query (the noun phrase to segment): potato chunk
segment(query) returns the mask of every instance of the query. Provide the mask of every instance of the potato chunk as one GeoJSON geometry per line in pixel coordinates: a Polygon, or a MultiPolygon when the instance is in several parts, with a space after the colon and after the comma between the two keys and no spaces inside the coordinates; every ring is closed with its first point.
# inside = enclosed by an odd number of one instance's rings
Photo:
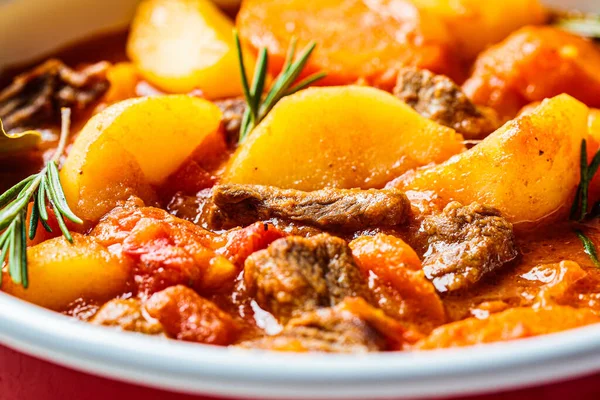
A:
{"type": "Polygon", "coordinates": [[[412,168],[432,163],[438,163],[464,150],[463,137],[450,128],[444,127],[422,117],[404,103],[387,93],[373,88],[354,86],[340,87],[312,88],[283,99],[251,134],[234,155],[223,177],[223,183],[250,183],[310,191],[326,187],[349,188],[379,188],[393,178],[412,168]]]}
{"type": "Polygon", "coordinates": [[[591,107],[600,107],[600,49],[591,41],[552,27],[525,27],[511,34],[507,39],[484,52],[477,59],[472,76],[465,83],[463,87],[466,93],[476,104],[485,105],[493,108],[509,118],[515,115],[519,109],[528,103],[545,99],[564,93],[569,94],[591,107]]]}
{"type": "MultiPolygon", "coordinates": [[[[437,166],[425,169],[391,184],[396,187],[421,191],[432,190],[440,195],[446,201],[456,200],[464,204],[476,202],[499,209],[512,224],[538,221],[560,210],[568,211],[569,201],[579,181],[580,142],[587,134],[587,124],[588,110],[586,106],[566,94],[545,101],[529,115],[523,115],[501,127],[473,148],[437,166]]],[[[557,213],[554,217],[561,217],[564,213],[557,213]]]]}
{"type": "Polygon", "coordinates": [[[185,161],[204,140],[217,132],[220,124],[221,112],[216,106],[208,101],[191,97],[174,95],[170,96],[131,99],[115,104],[92,118],[83,129],[75,141],[61,171],[61,179],[69,205],[80,218],[91,221],[96,221],[115,206],[117,201],[126,199],[134,194],[146,200],[152,197],[152,185],[159,185],[185,161]]]}
{"type": "Polygon", "coordinates": [[[595,141],[600,143],[600,109],[590,109],[589,119],[588,120],[589,134],[595,141]]]}
{"type": "Polygon", "coordinates": [[[543,23],[546,18],[546,11],[539,0],[489,0],[485,1],[475,0],[411,0],[417,7],[439,16],[446,25],[461,54],[467,58],[472,59],[487,46],[499,42],[515,30],[523,26],[543,23]]]}
{"type": "MultiPolygon", "coordinates": [[[[143,76],[150,82],[165,91],[175,93],[186,93],[198,88],[209,98],[233,97],[242,94],[242,84],[233,37],[233,24],[210,0],[145,0],[139,6],[133,22],[127,48],[128,55],[134,62],[143,76]]],[[[251,77],[255,59],[246,51],[246,67],[251,77]]]]}
{"type": "Polygon", "coordinates": [[[2,290],[10,294],[32,303],[57,311],[65,310],[70,303],[80,298],[91,300],[105,301],[125,291],[132,272],[130,263],[113,255],[93,238],[73,233],[74,244],[70,244],[62,237],[51,239],[28,249],[29,288],[25,289],[21,286],[13,283],[4,272],[2,290]]]}

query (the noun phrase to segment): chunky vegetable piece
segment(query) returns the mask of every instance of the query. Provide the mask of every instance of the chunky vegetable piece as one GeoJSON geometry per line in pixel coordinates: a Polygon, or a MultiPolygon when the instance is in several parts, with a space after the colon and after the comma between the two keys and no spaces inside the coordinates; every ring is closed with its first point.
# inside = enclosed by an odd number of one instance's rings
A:
{"type": "MultiPolygon", "coordinates": [[[[145,0],[139,6],[133,22],[127,48],[128,54],[146,79],[161,89],[173,93],[185,93],[199,88],[208,98],[230,97],[242,94],[242,86],[236,52],[232,34],[233,24],[210,0],[145,0]]],[[[246,60],[250,75],[255,62],[249,55],[246,60]]]]}
{"type": "Polygon", "coordinates": [[[475,103],[490,106],[511,119],[521,107],[530,102],[537,101],[564,93],[569,94],[591,107],[600,107],[600,51],[594,43],[588,40],[552,27],[525,27],[512,34],[504,41],[481,54],[476,62],[472,76],[466,81],[463,87],[466,93],[475,103]]]}
{"type": "MultiPolygon", "coordinates": [[[[99,326],[203,344],[278,351],[352,353],[422,350],[476,345],[542,335],[600,322],[600,107],[600,54],[594,42],[541,24],[548,16],[538,0],[166,0],[140,0],[128,44],[129,60],[123,60],[123,32],[57,55],[79,69],[73,71],[54,59],[18,76],[0,94],[0,119],[9,133],[0,136],[0,270],[0,296],[14,296],[99,326]],[[238,32],[214,4],[240,4],[238,32]],[[349,85],[306,89],[328,73],[323,85],[349,85]],[[70,114],[79,136],[68,140],[70,114]],[[56,123],[60,112],[63,123],[59,138],[56,123]],[[246,53],[247,71],[238,64],[246,53]],[[464,85],[466,67],[474,72],[464,85]],[[40,131],[20,134],[21,127],[40,131]],[[282,73],[271,83],[270,73],[282,73]]],[[[560,14],[551,22],[562,29],[594,28],[593,18],[560,14]]]]}
{"type": "Polygon", "coordinates": [[[181,285],[176,285],[156,293],[145,302],[144,306],[150,316],[158,320],[164,328],[165,332],[170,336],[180,340],[219,345],[227,345],[233,342],[238,333],[236,324],[231,317],[212,302],[201,297],[191,289],[181,285]]]}
{"type": "Polygon", "coordinates": [[[61,179],[67,200],[76,215],[90,221],[96,221],[115,206],[117,202],[135,194],[148,201],[153,198],[153,186],[159,185],[185,161],[202,142],[218,131],[222,112],[214,105],[206,100],[185,96],[164,96],[126,100],[112,106],[90,119],[75,141],[61,171],[61,179]]]}
{"type": "Polygon", "coordinates": [[[326,187],[349,188],[381,188],[386,182],[410,169],[432,163],[439,163],[464,150],[463,137],[450,128],[441,126],[420,116],[408,106],[388,93],[368,87],[348,86],[346,87],[311,88],[283,99],[250,135],[233,156],[222,179],[223,183],[251,183],[310,191],[326,187]]]}
{"type": "Polygon", "coordinates": [[[489,45],[497,43],[515,30],[523,26],[543,23],[546,18],[546,11],[539,0],[489,0],[485,1],[475,0],[411,0],[419,9],[428,11],[439,17],[446,25],[454,42],[462,57],[469,59],[474,57],[489,45]]]}
{"type": "Polygon", "coordinates": [[[590,109],[590,112],[588,120],[589,134],[596,142],[600,143],[600,109],[590,109]]]}
{"type": "Polygon", "coordinates": [[[414,66],[449,75],[456,78],[461,75],[457,63],[458,59],[451,54],[450,35],[440,18],[427,10],[420,10],[408,1],[323,0],[317,1],[294,0],[245,0],[236,20],[242,38],[255,49],[267,47],[270,57],[270,68],[272,73],[278,73],[283,65],[292,37],[297,37],[301,46],[313,40],[317,42],[317,47],[307,67],[307,72],[325,71],[328,75],[323,84],[344,84],[353,83],[360,79],[366,80],[369,84],[391,90],[394,84],[397,72],[403,66],[414,66]]]}
{"type": "Polygon", "coordinates": [[[38,305],[57,311],[65,311],[70,303],[80,298],[101,301],[105,301],[126,291],[128,282],[131,276],[132,266],[128,262],[113,255],[93,238],[73,233],[74,244],[70,244],[65,238],[61,237],[49,240],[28,249],[28,267],[30,283],[27,289],[15,284],[7,277],[3,280],[2,290],[17,297],[38,305]]]}
{"type": "Polygon", "coordinates": [[[109,67],[106,74],[110,87],[102,100],[108,105],[131,98],[137,97],[136,88],[140,80],[140,77],[136,67],[131,62],[121,62],[109,67]]]}
{"type": "Polygon", "coordinates": [[[421,350],[465,346],[524,338],[561,331],[600,322],[600,318],[588,309],[578,309],[562,306],[538,309],[528,308],[514,308],[492,315],[486,319],[469,318],[464,320],[448,324],[434,330],[431,335],[417,344],[416,348],[421,350]]]}
{"type": "Polygon", "coordinates": [[[173,216],[158,208],[146,207],[129,200],[124,206],[117,207],[107,214],[91,232],[100,242],[134,261],[135,288],[139,296],[143,297],[177,284],[189,285],[200,292],[221,290],[232,286],[233,279],[241,270],[224,257],[215,253],[214,248],[225,246],[224,240],[220,240],[216,235],[193,224],[173,216]]]}
{"type": "Polygon", "coordinates": [[[428,332],[446,321],[444,307],[433,285],[426,279],[421,267],[421,262],[413,249],[402,240],[393,236],[380,233],[374,236],[362,236],[349,243],[353,255],[364,276],[368,277],[378,305],[388,314],[401,321],[418,327],[419,331],[428,332]]]}
{"type": "Polygon", "coordinates": [[[535,222],[552,215],[556,217],[566,215],[572,196],[579,181],[580,143],[587,135],[588,108],[568,95],[561,95],[545,101],[529,115],[524,115],[506,124],[470,150],[452,158],[443,164],[408,175],[391,184],[404,189],[421,190],[432,190],[447,201],[456,200],[464,204],[478,202],[498,209],[512,223],[535,222]]]}

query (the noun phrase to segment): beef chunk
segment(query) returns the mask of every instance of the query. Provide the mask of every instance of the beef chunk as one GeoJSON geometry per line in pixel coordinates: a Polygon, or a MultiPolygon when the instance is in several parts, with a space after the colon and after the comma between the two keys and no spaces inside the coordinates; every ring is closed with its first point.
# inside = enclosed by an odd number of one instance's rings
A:
{"type": "Polygon", "coordinates": [[[240,347],[295,352],[363,353],[386,350],[400,350],[405,343],[417,340],[418,336],[405,329],[396,321],[386,316],[382,311],[372,307],[361,298],[347,298],[341,303],[334,307],[320,309],[302,314],[300,317],[291,320],[278,335],[265,337],[241,343],[240,347]]]}
{"type": "MultiPolygon", "coordinates": [[[[179,193],[175,195],[167,207],[167,210],[173,215],[202,227],[210,227],[214,225],[210,222],[215,216],[212,203],[212,189],[206,189],[199,192],[194,196],[190,196],[179,193]]],[[[288,235],[301,236],[308,237],[323,233],[323,230],[310,226],[287,220],[272,218],[267,222],[278,230],[288,235]]],[[[240,229],[237,226],[232,229],[240,229]]],[[[264,222],[256,222],[261,224],[264,222]]],[[[253,226],[249,224],[247,227],[253,226]]]]}
{"type": "Polygon", "coordinates": [[[284,322],[290,318],[298,316],[303,312],[335,305],[347,297],[368,296],[368,288],[345,240],[324,234],[309,238],[289,237],[276,240],[267,249],[256,252],[246,259],[244,278],[250,295],[255,297],[259,305],[280,320],[284,322]]]}
{"type": "Polygon", "coordinates": [[[216,227],[225,228],[248,225],[254,222],[276,218],[305,224],[327,230],[348,230],[353,231],[370,227],[394,226],[405,222],[410,211],[410,204],[405,194],[394,189],[386,190],[326,189],[308,192],[257,185],[226,184],[213,187],[213,197],[214,207],[212,211],[211,223],[216,227]]]}
{"type": "Polygon", "coordinates": [[[247,107],[245,99],[241,98],[230,98],[232,99],[227,99],[215,101],[215,104],[219,107],[223,114],[222,120],[228,144],[232,146],[238,142],[243,115],[247,107]]]}
{"type": "Polygon", "coordinates": [[[416,110],[421,115],[438,123],[452,128],[462,134],[467,139],[481,139],[499,127],[501,122],[493,110],[475,106],[455,83],[449,78],[443,75],[437,75],[429,71],[415,68],[403,68],[399,74],[394,93],[399,98],[416,110]]]}
{"type": "Polygon", "coordinates": [[[102,306],[90,321],[92,324],[114,327],[124,330],[138,332],[148,334],[159,334],[163,332],[163,328],[160,323],[143,312],[141,301],[137,299],[116,299],[108,302],[102,306]]]}
{"type": "Polygon", "coordinates": [[[110,85],[106,75],[108,63],[104,62],[91,65],[79,71],[71,69],[58,60],[52,59],[37,67],[16,77],[11,85],[0,93],[0,116],[7,131],[19,128],[34,127],[40,124],[52,124],[60,122],[60,107],[71,107],[75,112],[84,109],[100,98],[108,89],[110,85]]]}
{"type": "Polygon", "coordinates": [[[443,212],[424,218],[418,234],[427,246],[423,264],[423,270],[428,279],[432,281],[438,291],[444,292],[467,288],[477,282],[485,275],[499,268],[516,258],[518,253],[512,226],[497,210],[474,203],[468,206],[463,206],[457,202],[452,202],[444,208],[443,212]]]}
{"type": "Polygon", "coordinates": [[[144,305],[150,316],[160,321],[166,333],[170,336],[179,340],[218,345],[227,345],[232,343],[238,335],[238,327],[230,315],[223,311],[212,302],[199,296],[196,292],[182,285],[170,287],[153,295],[144,305]]]}

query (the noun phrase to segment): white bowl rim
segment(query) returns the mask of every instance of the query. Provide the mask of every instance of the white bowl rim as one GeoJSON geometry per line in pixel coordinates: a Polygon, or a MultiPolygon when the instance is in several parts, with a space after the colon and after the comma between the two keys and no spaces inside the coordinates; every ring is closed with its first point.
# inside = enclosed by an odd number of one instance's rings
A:
{"type": "Polygon", "coordinates": [[[197,394],[211,394],[227,396],[259,396],[263,398],[304,398],[316,396],[330,398],[409,398],[473,394],[493,390],[510,389],[575,377],[600,371],[600,324],[539,337],[472,347],[421,352],[374,353],[362,355],[281,353],[210,346],[149,337],[139,334],[122,332],[85,323],[25,302],[0,292],[0,343],[14,349],[67,367],[101,376],[152,387],[197,394]]]}
{"type": "MultiPolygon", "coordinates": [[[[600,324],[530,339],[465,348],[413,353],[394,353],[355,355],[292,354],[222,348],[165,340],[93,326],[41,308],[0,292],[0,343],[21,352],[74,369],[113,379],[159,388],[198,394],[269,398],[391,398],[416,398],[470,394],[522,387],[575,377],[600,371],[600,324]]],[[[55,34],[47,34],[60,20],[73,18],[73,13],[56,12],[50,20],[46,17],[51,0],[27,1],[27,15],[35,2],[36,18],[31,34],[47,38],[48,49],[24,49],[22,43],[13,43],[19,49],[0,54],[0,65],[11,60],[1,59],[9,54],[20,58],[50,50],[51,46],[110,27],[119,26],[128,21],[132,9],[124,4],[134,4],[134,0],[114,0],[103,2],[102,12],[98,12],[99,2],[93,7],[94,19],[77,18],[81,23],[59,39],[55,34]],[[115,5],[119,5],[120,13],[115,15],[115,5]]],[[[3,28],[10,33],[21,21],[3,11],[3,28]]],[[[79,4],[80,10],[93,10],[78,0],[61,0],[60,5],[79,4]]],[[[0,0],[0,4],[18,6],[26,2],[0,0]]],[[[579,3],[593,7],[593,1],[585,0],[579,3]]]]}

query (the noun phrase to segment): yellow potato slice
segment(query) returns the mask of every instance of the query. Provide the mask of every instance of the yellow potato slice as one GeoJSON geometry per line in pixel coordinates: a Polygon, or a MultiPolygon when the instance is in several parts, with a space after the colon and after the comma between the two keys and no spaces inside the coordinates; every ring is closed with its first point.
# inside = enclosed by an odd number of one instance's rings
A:
{"type": "MultiPolygon", "coordinates": [[[[233,23],[209,0],[145,0],[139,5],[132,25],[127,47],[128,56],[133,60],[143,77],[162,90],[173,93],[186,93],[199,88],[207,98],[234,97],[242,94],[241,76],[233,36],[233,23]]],[[[252,74],[255,61],[249,52],[245,52],[245,61],[248,74],[252,74]]]]}
{"type": "Polygon", "coordinates": [[[437,193],[446,201],[455,200],[468,204],[475,201],[498,208],[512,223],[536,222],[561,210],[568,211],[569,203],[579,182],[580,143],[587,135],[588,107],[568,95],[560,95],[544,101],[536,109],[509,122],[468,151],[454,157],[441,165],[419,171],[412,177],[398,183],[398,187],[420,191],[431,190],[437,193]]]}
{"type": "Polygon", "coordinates": [[[464,150],[463,137],[452,129],[437,124],[421,116],[404,103],[388,93],[374,88],[355,86],[312,88],[284,98],[254,130],[233,156],[223,177],[223,183],[250,183],[305,190],[314,190],[326,187],[351,188],[378,188],[407,170],[432,163],[439,163],[464,150]]]}
{"type": "Polygon", "coordinates": [[[411,0],[420,10],[425,10],[439,17],[444,22],[451,33],[450,37],[455,41],[458,51],[467,58],[472,59],[489,45],[497,43],[522,26],[540,24],[546,20],[547,12],[539,0],[411,0]]]}
{"type": "Polygon", "coordinates": [[[131,275],[131,264],[113,255],[103,246],[96,242],[93,238],[77,234],[73,234],[74,243],[72,244],[62,237],[51,239],[28,249],[29,286],[27,289],[13,283],[7,273],[3,273],[2,291],[37,305],[57,311],[64,311],[69,304],[80,298],[90,300],[105,301],[125,291],[127,283],[131,275]]]}
{"type": "Polygon", "coordinates": [[[590,109],[590,112],[588,122],[589,132],[591,137],[599,143],[600,143],[600,109],[590,109]]]}
{"type": "Polygon", "coordinates": [[[152,186],[159,185],[183,163],[204,140],[219,129],[221,118],[221,111],[209,101],[182,95],[173,95],[125,100],[110,107],[90,119],[74,142],[60,174],[68,204],[80,218],[90,221],[96,221],[115,206],[118,201],[127,199],[131,195],[136,195],[146,200],[152,197],[152,186]]]}

